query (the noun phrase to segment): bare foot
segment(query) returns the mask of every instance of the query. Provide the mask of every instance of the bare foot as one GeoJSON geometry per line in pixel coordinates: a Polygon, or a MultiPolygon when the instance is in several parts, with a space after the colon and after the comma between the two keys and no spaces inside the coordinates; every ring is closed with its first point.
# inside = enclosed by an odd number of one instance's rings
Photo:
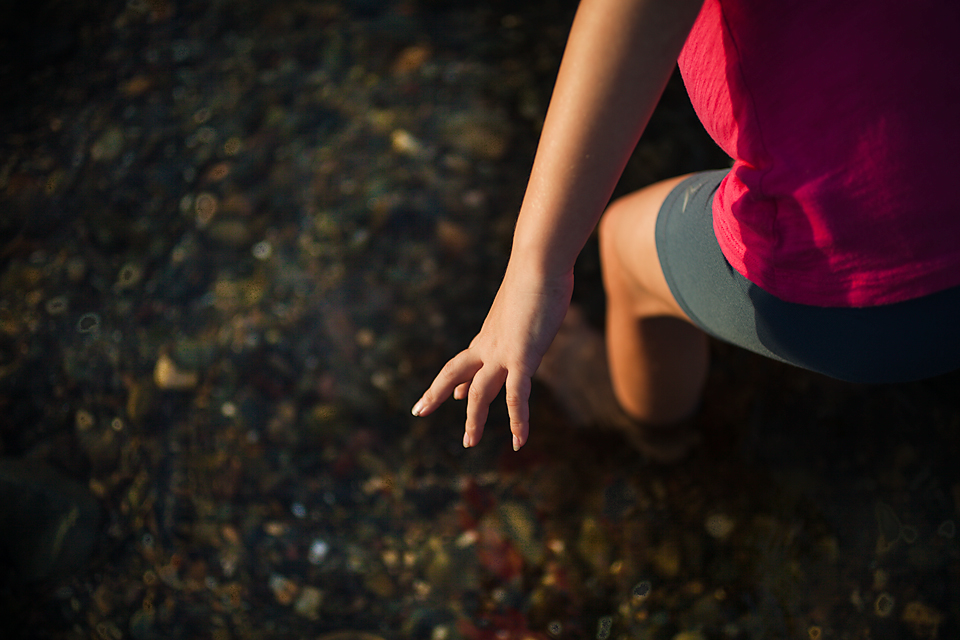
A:
{"type": "Polygon", "coordinates": [[[664,463],[676,462],[685,457],[699,440],[699,433],[684,423],[666,426],[650,426],[637,421],[624,412],[614,394],[607,364],[606,347],[602,335],[588,324],[581,309],[575,306],[571,306],[555,339],[538,368],[535,378],[548,388],[573,425],[583,427],[611,428],[622,432],[634,447],[653,461],[664,463]]]}

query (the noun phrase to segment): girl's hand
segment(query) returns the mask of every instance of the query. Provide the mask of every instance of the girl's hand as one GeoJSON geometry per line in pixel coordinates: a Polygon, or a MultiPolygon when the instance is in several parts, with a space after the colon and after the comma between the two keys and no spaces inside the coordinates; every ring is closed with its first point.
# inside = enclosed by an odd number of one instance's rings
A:
{"type": "Polygon", "coordinates": [[[518,450],[526,443],[529,430],[529,400],[532,377],[559,329],[570,303],[573,285],[572,272],[558,278],[546,279],[520,269],[509,268],[480,331],[467,348],[448,362],[412,410],[414,416],[425,416],[432,412],[452,394],[457,399],[467,399],[466,425],[463,443],[466,448],[474,446],[480,441],[491,403],[504,385],[514,449],[518,450]]]}

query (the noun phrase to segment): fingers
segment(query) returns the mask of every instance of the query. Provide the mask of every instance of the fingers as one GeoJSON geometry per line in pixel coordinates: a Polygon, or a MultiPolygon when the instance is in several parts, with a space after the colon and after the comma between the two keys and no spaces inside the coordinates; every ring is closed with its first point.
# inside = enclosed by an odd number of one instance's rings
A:
{"type": "Polygon", "coordinates": [[[466,421],[463,442],[464,447],[470,448],[477,445],[482,437],[490,406],[502,388],[506,385],[506,400],[514,449],[519,450],[527,441],[529,429],[529,399],[531,387],[530,377],[520,373],[509,373],[506,368],[493,365],[485,365],[468,350],[457,355],[444,366],[429,388],[412,408],[413,416],[427,416],[452,394],[455,399],[467,399],[466,421]]]}
{"type": "Polygon", "coordinates": [[[506,371],[502,368],[490,366],[484,366],[476,374],[470,384],[467,396],[466,423],[463,444],[468,448],[476,445],[481,440],[490,405],[496,397],[506,378],[506,371]]]}
{"type": "Polygon", "coordinates": [[[468,350],[462,352],[449,361],[441,370],[431,385],[414,406],[411,411],[414,416],[426,416],[435,410],[442,402],[463,385],[468,385],[483,365],[481,361],[468,350]]]}
{"type": "Polygon", "coordinates": [[[513,435],[513,447],[516,452],[526,443],[529,430],[529,398],[531,390],[531,378],[521,373],[512,372],[507,375],[506,382],[506,401],[510,423],[510,428],[513,435]]]}

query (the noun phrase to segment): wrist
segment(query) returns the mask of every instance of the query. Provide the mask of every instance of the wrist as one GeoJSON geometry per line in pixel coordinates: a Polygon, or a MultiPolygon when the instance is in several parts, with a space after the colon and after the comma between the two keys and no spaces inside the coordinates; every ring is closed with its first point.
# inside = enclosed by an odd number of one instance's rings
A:
{"type": "Polygon", "coordinates": [[[540,250],[539,247],[529,247],[522,244],[514,243],[507,267],[507,273],[522,279],[534,279],[542,281],[564,281],[573,278],[573,268],[576,258],[576,254],[569,258],[540,250]]]}
{"type": "Polygon", "coordinates": [[[573,285],[573,267],[566,268],[561,264],[550,260],[549,256],[540,257],[525,253],[515,247],[507,266],[503,282],[526,289],[553,290],[571,290],[573,285]]]}

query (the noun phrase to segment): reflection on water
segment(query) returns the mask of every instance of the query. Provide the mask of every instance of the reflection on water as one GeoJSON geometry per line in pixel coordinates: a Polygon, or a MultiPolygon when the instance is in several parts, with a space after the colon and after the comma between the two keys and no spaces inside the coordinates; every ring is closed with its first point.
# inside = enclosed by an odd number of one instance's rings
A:
{"type": "MultiPolygon", "coordinates": [[[[702,639],[958,637],[960,614],[956,375],[914,385],[859,387],[825,380],[718,345],[699,424],[705,441],[690,459],[672,468],[648,464],[614,434],[572,429],[544,389],[534,389],[531,442],[514,454],[500,406],[480,447],[466,452],[458,443],[464,409],[455,402],[426,419],[410,419],[407,408],[446,358],[467,343],[481,321],[505,265],[512,227],[574,2],[458,3],[344,1],[251,3],[229,6],[159,2],[61,6],[41,22],[25,14],[1,44],[0,79],[12,105],[0,128],[0,535],[3,614],[28,638],[295,638],[475,640],[595,638],[702,639]]],[[[701,132],[675,78],[629,168],[624,188],[723,162],[701,132]]],[[[595,245],[579,263],[577,299],[590,311],[603,308],[595,245]]]]}

